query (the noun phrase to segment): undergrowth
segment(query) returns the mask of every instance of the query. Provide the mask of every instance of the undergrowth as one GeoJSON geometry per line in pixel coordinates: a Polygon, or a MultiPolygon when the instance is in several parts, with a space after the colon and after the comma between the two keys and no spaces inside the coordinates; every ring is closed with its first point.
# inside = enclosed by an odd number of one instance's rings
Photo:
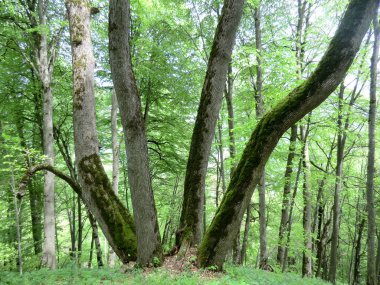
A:
{"type": "Polygon", "coordinates": [[[132,270],[126,273],[121,273],[120,269],[87,269],[65,268],[52,271],[45,269],[25,273],[21,276],[15,272],[0,272],[0,284],[19,285],[37,285],[44,284],[60,285],[73,284],[77,285],[112,284],[144,284],[167,285],[171,284],[192,285],[204,284],[217,285],[232,285],[236,284],[243,285],[268,285],[272,284],[281,285],[323,285],[330,284],[317,279],[304,279],[297,275],[288,273],[275,273],[267,272],[247,267],[239,266],[241,267],[228,267],[225,273],[209,273],[201,270],[196,272],[186,271],[180,274],[171,274],[164,268],[157,268],[148,273],[138,270],[132,270]]]}

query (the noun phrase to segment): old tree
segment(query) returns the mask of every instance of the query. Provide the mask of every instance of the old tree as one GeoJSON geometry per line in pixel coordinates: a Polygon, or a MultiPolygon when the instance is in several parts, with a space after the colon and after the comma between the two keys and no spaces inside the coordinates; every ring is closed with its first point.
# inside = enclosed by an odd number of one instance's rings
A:
{"type": "Polygon", "coordinates": [[[379,29],[377,12],[380,0],[321,1],[249,1],[237,0],[211,1],[145,1],[113,0],[96,3],[85,0],[28,0],[1,4],[0,17],[4,23],[0,30],[1,100],[0,133],[1,172],[0,185],[5,185],[0,208],[8,220],[0,228],[6,234],[0,240],[0,253],[4,255],[3,265],[17,267],[21,273],[31,253],[22,246],[27,238],[33,242],[33,252],[43,265],[53,269],[62,266],[62,244],[69,243],[69,257],[78,267],[89,252],[89,267],[95,247],[99,267],[134,261],[142,267],[163,265],[165,253],[181,260],[197,255],[191,261],[199,267],[222,270],[226,262],[254,264],[264,270],[294,271],[305,277],[320,277],[333,283],[343,280],[358,285],[366,275],[368,284],[377,284],[376,277],[380,271],[380,242],[376,220],[377,191],[376,154],[376,97],[379,29]],[[367,267],[362,266],[366,256],[367,267]]]}

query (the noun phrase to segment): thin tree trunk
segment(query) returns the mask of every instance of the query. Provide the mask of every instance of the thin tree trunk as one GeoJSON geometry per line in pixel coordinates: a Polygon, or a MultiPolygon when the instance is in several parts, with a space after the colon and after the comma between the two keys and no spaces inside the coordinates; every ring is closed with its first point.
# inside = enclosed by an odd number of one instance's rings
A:
{"type": "Polygon", "coordinates": [[[287,225],[289,221],[289,216],[290,198],[292,186],[291,185],[291,180],[293,169],[293,160],[295,156],[295,150],[297,135],[297,125],[293,125],[291,128],[290,140],[289,149],[286,168],[284,177],[285,181],[283,192],[282,206],[281,213],[281,218],[279,230],[279,244],[277,254],[277,261],[280,266],[284,263],[284,258],[286,238],[286,231],[287,225]]]}
{"type": "MultiPolygon", "coordinates": [[[[232,66],[231,61],[228,66],[227,81],[227,86],[225,94],[228,116],[228,123],[229,145],[229,151],[231,163],[230,178],[232,177],[232,174],[235,168],[236,146],[235,146],[234,123],[233,97],[233,85],[232,66]]],[[[240,227],[233,247],[233,263],[240,264],[242,259],[241,256],[242,253],[240,243],[240,227]]]]}
{"type": "Polygon", "coordinates": [[[73,64],[74,94],[73,110],[75,155],[81,189],[81,197],[84,202],[96,219],[110,244],[123,263],[136,259],[137,248],[135,231],[133,219],[127,210],[117,197],[113,191],[100,159],[99,152],[99,145],[96,130],[95,119],[94,74],[95,61],[93,57],[92,46],[90,35],[90,7],[88,1],[84,0],[68,0],[66,3],[68,14],[71,40],[73,64]]]}
{"type": "Polygon", "coordinates": [[[15,213],[16,233],[17,240],[17,244],[18,262],[17,261],[19,273],[21,276],[23,273],[23,259],[22,252],[21,225],[21,201],[19,204],[16,197],[17,192],[16,189],[14,175],[12,171],[11,178],[11,184],[14,207],[15,213]]]}
{"type": "MultiPolygon", "coordinates": [[[[265,112],[263,95],[262,92],[263,81],[262,76],[263,71],[262,70],[261,55],[262,55],[261,32],[261,23],[260,2],[254,11],[255,31],[255,40],[257,56],[256,75],[256,90],[255,94],[256,108],[256,117],[258,120],[261,119],[265,112]]],[[[268,266],[267,240],[266,233],[266,208],[265,193],[266,189],[265,184],[265,168],[264,168],[258,185],[259,199],[259,214],[260,236],[259,238],[260,242],[260,253],[259,268],[266,270],[268,266]]]]}
{"type": "Polygon", "coordinates": [[[102,252],[99,236],[98,229],[95,218],[94,217],[89,211],[88,214],[89,220],[92,230],[92,239],[95,244],[97,259],[97,263],[99,268],[103,267],[102,252]]]}
{"type": "Polygon", "coordinates": [[[336,273],[338,258],[338,243],[339,235],[340,213],[340,193],[342,190],[342,178],[343,170],[344,152],[345,138],[344,131],[342,125],[342,118],[344,94],[344,86],[342,82],[341,87],[339,94],[338,121],[338,133],[337,156],[336,174],[335,189],[334,197],[333,216],[333,227],[331,241],[330,263],[329,270],[329,281],[335,284],[336,277],[336,273]]]}
{"type": "MultiPolygon", "coordinates": [[[[51,87],[51,79],[52,73],[49,68],[49,64],[47,35],[43,32],[38,35],[40,39],[39,43],[37,60],[40,79],[42,83],[43,95],[43,145],[44,153],[47,157],[47,161],[50,165],[54,165],[54,161],[55,157],[53,145],[54,141],[53,134],[53,99],[51,87]]],[[[50,172],[46,172],[44,175],[45,179],[44,184],[44,234],[45,234],[43,246],[42,264],[48,268],[55,269],[57,265],[56,260],[55,235],[56,235],[55,222],[54,195],[54,174],[50,172]]],[[[38,8],[39,24],[42,29],[47,26],[47,10],[48,0],[38,0],[38,8]]]]}
{"type": "Polygon", "coordinates": [[[311,204],[310,165],[309,159],[308,140],[307,138],[308,136],[310,120],[310,116],[309,115],[308,123],[305,130],[301,125],[301,134],[304,145],[303,150],[303,172],[304,176],[303,189],[303,199],[304,203],[303,214],[304,243],[303,259],[302,266],[302,277],[312,277],[312,251],[311,228],[311,204]]]}
{"type": "Polygon", "coordinates": [[[210,150],[215,131],[216,124],[223,98],[223,91],[225,84],[227,72],[238,26],[242,15],[244,0],[225,0],[221,16],[215,34],[209,59],[196,120],[194,127],[193,132],[187,166],[184,187],[184,195],[180,223],[179,232],[181,232],[180,245],[184,251],[191,246],[196,246],[200,244],[202,236],[202,228],[205,181],[210,150]]]}
{"type": "Polygon", "coordinates": [[[78,228],[77,247],[77,263],[79,266],[80,268],[81,264],[82,244],[83,227],[82,220],[82,209],[80,197],[77,194],[76,196],[77,202],[78,224],[78,228]]]}
{"type": "Polygon", "coordinates": [[[222,134],[223,136],[222,129],[222,120],[223,119],[219,118],[218,123],[218,145],[220,161],[220,177],[222,185],[222,192],[223,196],[226,190],[226,183],[224,165],[224,160],[223,139],[222,134]]]}
{"type": "Polygon", "coordinates": [[[245,210],[249,203],[254,189],[258,184],[265,165],[271,153],[286,130],[319,105],[335,90],[344,77],[355,57],[370,23],[372,12],[378,4],[379,0],[352,0],[348,6],[336,33],[331,42],[328,49],[316,69],[307,80],[295,89],[262,118],[253,132],[240,161],[233,175],[231,182],[225,195],[206,234],[198,251],[198,263],[202,268],[213,265],[222,268],[227,252],[232,246],[235,239],[245,210]]]}
{"type": "Polygon", "coordinates": [[[285,231],[287,235],[286,238],[285,249],[284,253],[283,262],[281,265],[281,269],[283,273],[286,269],[288,264],[288,254],[290,239],[290,237],[292,226],[293,211],[295,203],[295,199],[298,191],[298,184],[302,170],[302,156],[299,160],[297,174],[296,176],[294,188],[290,203],[289,216],[286,230],[285,231]]]}
{"type": "Polygon", "coordinates": [[[367,254],[367,285],[377,285],[376,262],[376,247],[375,243],[376,237],[376,217],[374,184],[375,166],[375,146],[376,114],[376,106],[377,68],[379,49],[379,38],[380,30],[378,20],[378,6],[375,10],[373,19],[374,31],[374,35],[373,54],[371,60],[371,68],[370,97],[368,121],[368,152],[367,175],[366,189],[367,203],[368,236],[367,247],[368,247],[367,254]]]}
{"type": "Polygon", "coordinates": [[[110,0],[109,27],[109,42],[110,62],[114,86],[119,106],[124,133],[128,172],[128,179],[130,186],[136,231],[137,241],[137,263],[142,266],[151,265],[157,265],[162,262],[163,258],[160,234],[149,168],[147,141],[145,132],[144,119],[141,112],[141,104],[137,86],[132,68],[129,40],[130,26],[130,5],[129,1],[124,1],[110,0]]]}
{"type": "Polygon", "coordinates": [[[358,227],[358,236],[356,241],[355,250],[354,261],[353,279],[352,284],[355,285],[359,285],[360,283],[360,271],[361,251],[361,241],[364,227],[365,223],[365,219],[363,218],[360,223],[358,227]]]}
{"type": "MultiPolygon", "coordinates": [[[[112,145],[112,153],[113,157],[112,170],[112,187],[115,194],[118,195],[119,175],[119,150],[120,152],[118,140],[117,116],[118,106],[117,101],[116,94],[113,90],[112,95],[111,120],[112,145]]],[[[116,255],[111,246],[109,257],[109,265],[111,268],[115,266],[116,255]]]]}
{"type": "Polygon", "coordinates": [[[252,207],[249,203],[247,208],[246,215],[245,226],[243,240],[241,248],[240,259],[238,263],[238,264],[242,264],[246,262],[246,254],[248,245],[248,241],[250,225],[252,207]]]}

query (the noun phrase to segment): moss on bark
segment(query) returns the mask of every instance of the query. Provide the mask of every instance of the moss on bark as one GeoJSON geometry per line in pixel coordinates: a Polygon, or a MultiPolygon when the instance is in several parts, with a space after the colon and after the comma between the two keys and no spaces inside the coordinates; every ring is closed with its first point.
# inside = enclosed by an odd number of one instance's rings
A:
{"type": "Polygon", "coordinates": [[[243,215],[241,208],[245,208],[260,178],[262,170],[271,153],[277,144],[284,132],[304,116],[323,102],[338,86],[353,61],[371,21],[371,14],[379,3],[379,0],[352,0],[349,5],[342,21],[323,58],[315,71],[305,82],[295,89],[270,112],[262,118],[253,132],[240,161],[232,177],[229,187],[203,240],[198,252],[198,263],[201,267],[216,266],[221,270],[227,252],[231,247],[243,215]]]}
{"type": "Polygon", "coordinates": [[[114,250],[122,260],[125,263],[132,260],[136,260],[137,256],[137,243],[134,224],[132,217],[130,214],[113,191],[109,180],[105,172],[99,156],[100,155],[95,154],[82,158],[79,164],[79,172],[85,183],[90,190],[91,200],[95,202],[97,209],[105,223],[116,247],[114,250]]]}

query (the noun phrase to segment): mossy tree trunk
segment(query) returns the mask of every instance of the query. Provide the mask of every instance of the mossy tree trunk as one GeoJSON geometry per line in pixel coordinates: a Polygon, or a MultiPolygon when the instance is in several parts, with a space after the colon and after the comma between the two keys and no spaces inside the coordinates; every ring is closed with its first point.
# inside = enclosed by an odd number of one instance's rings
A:
{"type": "Polygon", "coordinates": [[[243,11],[244,0],[225,0],[221,16],[218,23],[214,38],[202,91],[196,120],[193,132],[187,166],[184,187],[184,195],[181,214],[179,231],[180,237],[178,246],[184,246],[183,249],[193,246],[199,245],[202,237],[205,181],[210,150],[215,131],[216,124],[223,98],[223,92],[225,85],[227,72],[235,40],[237,30],[243,11]]]}
{"type": "Polygon", "coordinates": [[[352,0],[349,5],[335,35],[331,41],[328,49],[316,69],[307,80],[296,88],[285,98],[261,119],[253,132],[240,161],[234,173],[229,187],[199,248],[198,255],[198,262],[201,267],[216,265],[219,269],[223,266],[226,255],[232,244],[237,233],[245,210],[251,198],[254,189],[259,182],[264,167],[270,155],[285,131],[324,101],[337,87],[342,80],[353,61],[360,47],[363,37],[368,29],[373,11],[377,6],[380,0],[352,0]]]}
{"type": "Polygon", "coordinates": [[[371,68],[370,72],[371,76],[370,89],[369,116],[368,114],[368,152],[367,175],[366,188],[367,208],[366,206],[368,223],[367,240],[368,247],[367,256],[367,285],[377,285],[376,258],[376,220],[375,197],[375,188],[374,183],[375,171],[375,140],[376,122],[377,98],[376,90],[377,84],[377,68],[379,53],[379,40],[380,30],[378,21],[378,7],[376,7],[375,12],[373,16],[374,34],[373,54],[371,60],[371,68]]]}
{"type": "Polygon", "coordinates": [[[73,110],[75,154],[79,180],[82,191],[81,196],[84,202],[98,222],[110,245],[123,263],[136,259],[137,248],[135,230],[133,220],[130,214],[117,197],[112,189],[111,184],[104,170],[99,154],[99,144],[96,132],[94,85],[94,71],[95,63],[93,55],[91,38],[90,33],[90,6],[88,1],[84,0],[67,0],[66,5],[68,14],[72,52],[74,89],[73,110]]]}
{"type": "Polygon", "coordinates": [[[113,81],[121,116],[125,139],[125,145],[127,158],[128,176],[132,198],[132,202],[137,238],[137,261],[140,265],[145,266],[149,264],[156,265],[161,262],[163,258],[160,234],[149,168],[147,141],[145,131],[144,119],[142,115],[140,98],[136,82],[132,68],[129,40],[130,26],[130,1],[110,0],[109,27],[109,42],[110,62],[113,81]]]}

